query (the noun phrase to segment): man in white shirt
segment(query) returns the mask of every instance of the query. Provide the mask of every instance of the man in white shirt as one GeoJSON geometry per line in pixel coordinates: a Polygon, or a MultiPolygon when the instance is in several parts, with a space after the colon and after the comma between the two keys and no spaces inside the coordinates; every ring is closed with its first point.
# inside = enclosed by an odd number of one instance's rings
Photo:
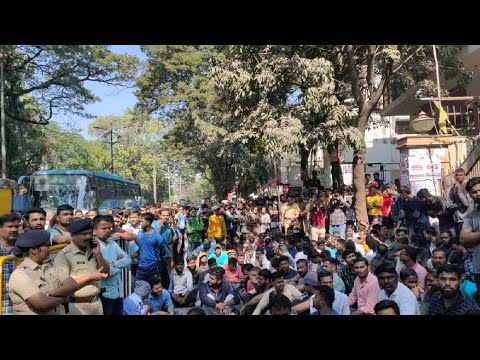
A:
{"type": "Polygon", "coordinates": [[[398,275],[395,268],[395,265],[386,262],[379,265],[375,270],[375,274],[377,277],[379,285],[381,290],[379,294],[379,301],[386,300],[392,300],[396,302],[400,310],[400,315],[420,315],[419,305],[416,297],[414,293],[404,285],[398,281],[398,275]]]}
{"type": "Polygon", "coordinates": [[[194,290],[192,273],[187,268],[186,270],[184,260],[182,256],[178,256],[174,259],[175,263],[175,268],[171,271],[170,276],[170,285],[168,290],[172,298],[173,303],[177,307],[183,307],[192,305],[196,299],[196,294],[192,291],[194,290]]]}
{"type": "Polygon", "coordinates": [[[270,290],[266,291],[252,315],[261,315],[264,310],[266,310],[269,305],[271,297],[272,297],[276,294],[283,294],[291,301],[298,299],[302,297],[302,293],[294,286],[290,284],[285,284],[284,280],[283,275],[277,272],[272,275],[273,286],[270,290]]]}

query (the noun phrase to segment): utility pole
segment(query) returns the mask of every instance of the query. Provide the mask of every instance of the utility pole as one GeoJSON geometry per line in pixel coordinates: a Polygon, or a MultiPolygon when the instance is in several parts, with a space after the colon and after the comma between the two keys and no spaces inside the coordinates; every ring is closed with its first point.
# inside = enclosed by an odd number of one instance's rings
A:
{"type": "Polygon", "coordinates": [[[182,179],[180,174],[179,177],[179,203],[181,198],[182,200],[182,179]]]}
{"type": "MultiPolygon", "coordinates": [[[[110,133],[110,141],[111,159],[111,173],[114,174],[114,163],[113,146],[114,145],[113,138],[113,128],[111,128],[110,133]]],[[[115,144],[117,143],[119,142],[115,142],[115,144]]]]}
{"type": "Polygon", "coordinates": [[[1,131],[1,143],[2,165],[2,178],[6,180],[6,146],[5,123],[5,115],[4,110],[5,106],[4,101],[4,77],[3,54],[0,54],[0,76],[1,90],[0,88],[1,98],[0,102],[1,110],[1,115],[0,113],[1,119],[0,123],[1,131]]]}
{"type": "Polygon", "coordinates": [[[168,186],[169,200],[169,204],[171,204],[171,181],[170,168],[168,165],[168,186]]]}
{"type": "MultiPolygon", "coordinates": [[[[110,169],[111,173],[114,174],[114,156],[113,147],[114,145],[119,143],[119,141],[113,141],[113,135],[115,134],[118,140],[121,137],[115,130],[113,127],[113,123],[112,121],[110,125],[111,125],[109,130],[105,128],[94,126],[93,128],[101,130],[105,130],[107,131],[103,136],[106,140],[109,135],[110,139],[110,140],[104,142],[110,145],[111,164],[110,169]]],[[[131,125],[117,129],[116,130],[119,130],[128,128],[131,125]]]]}
{"type": "Polygon", "coordinates": [[[157,172],[156,167],[154,167],[153,172],[153,192],[155,206],[157,203],[157,172]]]}

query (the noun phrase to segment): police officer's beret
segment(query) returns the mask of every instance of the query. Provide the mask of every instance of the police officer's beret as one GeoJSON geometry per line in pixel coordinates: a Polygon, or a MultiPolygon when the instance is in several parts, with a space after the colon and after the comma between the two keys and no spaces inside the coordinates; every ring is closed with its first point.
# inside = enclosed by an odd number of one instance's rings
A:
{"type": "Polygon", "coordinates": [[[50,233],[45,230],[30,230],[25,233],[19,236],[16,241],[16,246],[23,248],[30,248],[37,247],[51,241],[50,240],[50,233]]]}
{"type": "Polygon", "coordinates": [[[69,229],[71,234],[79,233],[80,232],[91,229],[91,225],[92,221],[91,219],[80,219],[82,220],[77,220],[71,223],[69,229]]]}

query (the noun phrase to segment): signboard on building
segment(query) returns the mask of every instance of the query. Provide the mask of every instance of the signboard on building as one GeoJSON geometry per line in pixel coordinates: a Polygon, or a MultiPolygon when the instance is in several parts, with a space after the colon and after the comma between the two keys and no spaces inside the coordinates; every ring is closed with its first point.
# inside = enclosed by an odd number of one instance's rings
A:
{"type": "Polygon", "coordinates": [[[353,164],[351,163],[345,163],[341,164],[343,179],[344,184],[348,186],[353,186],[353,164]]]}
{"type": "Polygon", "coordinates": [[[441,160],[444,154],[444,149],[419,148],[415,149],[408,149],[408,155],[407,159],[403,159],[402,153],[400,162],[401,170],[401,183],[405,185],[406,175],[408,176],[408,184],[410,187],[412,194],[415,195],[420,189],[424,188],[428,189],[431,194],[436,195],[441,195],[441,177],[442,173],[441,168],[441,160]]]}

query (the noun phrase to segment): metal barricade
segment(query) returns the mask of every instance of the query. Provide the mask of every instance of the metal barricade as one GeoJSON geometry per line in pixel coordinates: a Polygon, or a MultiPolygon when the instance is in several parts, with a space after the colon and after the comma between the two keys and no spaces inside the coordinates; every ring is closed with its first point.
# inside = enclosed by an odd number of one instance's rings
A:
{"type": "MultiPolygon", "coordinates": [[[[132,292],[132,277],[131,266],[127,266],[129,267],[122,269],[121,274],[121,280],[123,287],[123,297],[124,299],[128,297],[132,292]]],[[[119,239],[118,244],[123,251],[129,255],[129,241],[123,239],[119,239]]]]}
{"type": "MultiPolygon", "coordinates": [[[[10,255],[6,256],[1,256],[0,259],[0,315],[3,315],[3,266],[5,262],[10,261],[14,261],[15,263],[15,267],[19,265],[23,260],[23,258],[18,258],[13,255],[10,255]]],[[[68,245],[66,242],[65,244],[53,245],[55,246],[50,246],[49,251],[50,249],[50,255],[58,253],[59,251],[68,245]]],[[[50,256],[50,258],[52,258],[53,259],[54,258],[50,256]]]]}

